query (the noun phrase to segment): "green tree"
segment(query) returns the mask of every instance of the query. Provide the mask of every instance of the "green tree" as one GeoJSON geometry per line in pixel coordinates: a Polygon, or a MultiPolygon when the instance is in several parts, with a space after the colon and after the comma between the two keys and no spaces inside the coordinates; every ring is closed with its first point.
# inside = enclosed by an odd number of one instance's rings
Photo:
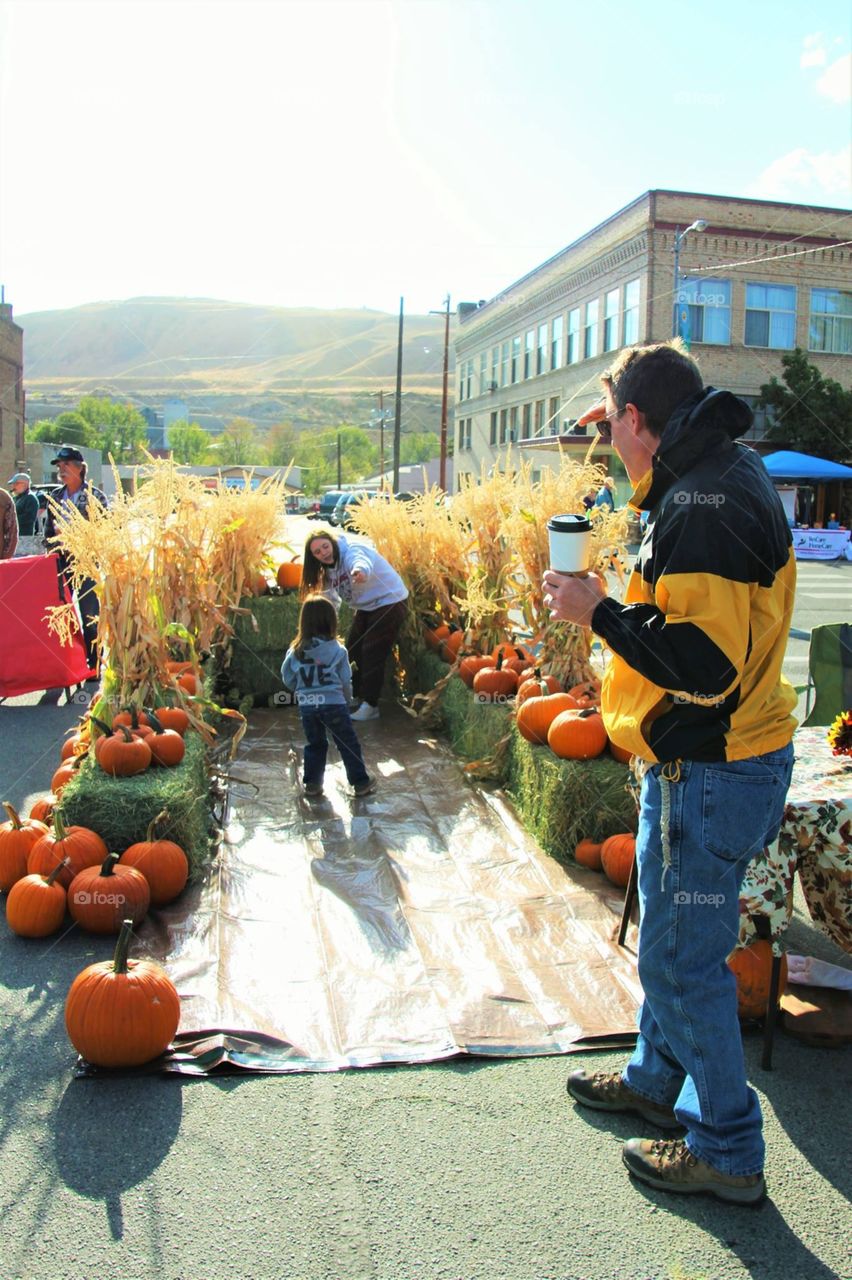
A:
{"type": "Polygon", "coordinates": [[[272,426],[266,435],[265,442],[266,453],[269,465],[287,467],[294,459],[298,449],[300,439],[299,434],[290,423],[279,423],[272,426]]]}
{"type": "Polygon", "coordinates": [[[215,443],[211,443],[211,450],[215,450],[215,459],[217,464],[225,466],[244,465],[265,465],[266,455],[254,424],[246,418],[233,418],[227,425],[215,443]]]}
{"type": "Polygon", "coordinates": [[[207,432],[197,424],[179,420],[170,425],[168,429],[168,445],[174,461],[188,465],[197,465],[203,462],[208,453],[210,442],[207,432]]]}
{"type": "Polygon", "coordinates": [[[81,447],[98,448],[100,443],[98,433],[77,411],[67,411],[60,414],[54,419],[42,419],[26,430],[26,437],[28,441],[60,444],[65,443],[81,447]]]}
{"type": "Polygon", "coordinates": [[[772,410],[772,423],[767,432],[767,439],[789,444],[793,448],[835,461],[846,462],[852,455],[852,391],[846,390],[836,381],[823,375],[799,347],[782,357],[783,383],[773,376],[768,383],[761,386],[757,406],[772,410]]]}
{"type": "Polygon", "coordinates": [[[403,434],[400,441],[400,461],[402,465],[425,463],[439,456],[440,450],[440,437],[432,432],[419,433],[403,434]]]}
{"type": "Polygon", "coordinates": [[[130,463],[142,461],[147,444],[147,424],[139,411],[132,404],[115,401],[108,397],[94,396],[83,396],[77,405],[77,412],[87,421],[97,434],[105,461],[111,453],[116,463],[130,463]]]}

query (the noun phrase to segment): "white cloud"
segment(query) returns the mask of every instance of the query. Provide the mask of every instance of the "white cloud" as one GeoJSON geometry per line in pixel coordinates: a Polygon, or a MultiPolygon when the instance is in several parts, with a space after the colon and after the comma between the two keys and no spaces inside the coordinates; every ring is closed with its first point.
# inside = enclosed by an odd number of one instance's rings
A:
{"type": "Polygon", "coordinates": [[[816,90],[822,95],[839,104],[852,100],[852,54],[846,53],[831,63],[816,82],[816,90]]]}
{"type": "Polygon", "coordinates": [[[771,163],[759,176],[754,187],[754,194],[759,198],[800,200],[808,197],[817,200],[828,198],[849,200],[852,194],[852,144],[835,152],[814,153],[802,148],[792,150],[771,163]]]}
{"type": "Polygon", "coordinates": [[[827,59],[825,44],[822,33],[815,33],[804,37],[802,52],[800,58],[800,66],[804,68],[824,65],[827,59]]]}

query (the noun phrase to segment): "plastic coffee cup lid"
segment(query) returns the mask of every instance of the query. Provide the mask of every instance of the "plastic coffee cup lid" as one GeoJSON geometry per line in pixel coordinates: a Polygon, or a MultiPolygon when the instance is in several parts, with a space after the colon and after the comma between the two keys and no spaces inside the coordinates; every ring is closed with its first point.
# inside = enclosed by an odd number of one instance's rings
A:
{"type": "Polygon", "coordinates": [[[563,533],[585,532],[591,530],[591,523],[587,516],[570,514],[553,515],[547,522],[547,529],[554,532],[563,533]]]}

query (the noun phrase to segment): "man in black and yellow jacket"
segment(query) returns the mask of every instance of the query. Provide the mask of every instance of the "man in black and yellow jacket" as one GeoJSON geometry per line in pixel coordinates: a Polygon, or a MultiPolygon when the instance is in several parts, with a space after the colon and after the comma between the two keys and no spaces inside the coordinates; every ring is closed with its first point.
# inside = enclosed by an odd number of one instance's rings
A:
{"type": "Polygon", "coordinates": [[[777,836],[792,768],[795,692],[780,674],[795,596],[795,565],[788,525],[779,499],[758,454],[735,442],[752,424],[749,406],[730,393],[703,387],[697,364],[679,341],[624,350],[603,378],[604,400],[590,415],[623,461],[635,491],[630,503],[650,516],[623,604],[608,597],[601,577],[545,573],[544,588],[554,617],[592,627],[610,651],[602,688],[602,710],[609,737],[638,756],[642,785],[636,848],[640,903],[639,973],[644,992],[636,1050],[623,1073],[573,1073],[567,1087],[577,1102],[600,1110],[635,1111],[665,1129],[686,1128],[685,1140],[629,1140],[622,1155],[630,1172],[650,1185],[677,1192],[707,1192],[736,1203],[757,1203],[765,1193],[760,1106],[748,1085],[737,1018],[735,981],[725,962],[738,937],[738,894],[750,859],[777,836]]]}

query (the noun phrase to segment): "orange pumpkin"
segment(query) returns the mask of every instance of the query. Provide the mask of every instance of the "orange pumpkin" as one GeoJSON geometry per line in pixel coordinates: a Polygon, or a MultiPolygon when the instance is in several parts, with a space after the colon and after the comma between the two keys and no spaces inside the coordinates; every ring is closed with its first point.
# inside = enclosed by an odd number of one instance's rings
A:
{"type": "Polygon", "coordinates": [[[188,714],[183,708],[176,706],[165,706],[156,708],[156,718],[164,729],[171,729],[183,736],[188,729],[190,723],[188,714]]]}
{"type": "Polygon", "coordinates": [[[601,853],[603,845],[585,837],[576,845],[574,853],[575,861],[580,865],[598,871],[602,870],[601,853]]]}
{"type": "Polygon", "coordinates": [[[610,740],[609,745],[610,752],[616,760],[625,764],[629,764],[632,758],[633,754],[630,750],[622,748],[610,740]]]}
{"type": "Polygon", "coordinates": [[[607,742],[607,735],[600,715],[594,708],[575,708],[560,713],[551,724],[547,738],[548,744],[558,757],[566,759],[588,759],[602,754],[607,742]]]}
{"type": "Polygon", "coordinates": [[[276,579],[278,586],[285,591],[297,590],[301,587],[303,564],[294,556],[290,561],[286,561],[280,564],[277,570],[276,579]]]}
{"type": "Polygon", "coordinates": [[[504,665],[510,662],[524,662],[517,668],[518,674],[527,666],[535,666],[535,657],[530,650],[524,646],[504,642],[494,647],[491,655],[494,665],[502,655],[504,665]]]}
{"type": "Polygon", "coordinates": [[[259,571],[250,575],[248,582],[252,595],[258,597],[268,593],[269,585],[264,575],[259,571]]]}
{"type": "Polygon", "coordinates": [[[191,696],[197,695],[199,682],[197,674],[189,671],[181,675],[177,681],[178,686],[191,696]]]}
{"type": "Polygon", "coordinates": [[[76,875],[68,888],[67,901],[70,914],[81,927],[93,933],[118,933],[124,919],[130,919],[134,925],[143,919],[150,904],[150,889],[144,875],[133,867],[117,865],[118,855],[110,852],[100,867],[94,866],[85,869],[76,875]]]}
{"type": "Polygon", "coordinates": [[[503,656],[499,653],[495,666],[488,666],[480,670],[474,677],[472,686],[474,693],[479,701],[484,702],[504,701],[514,695],[517,689],[518,676],[517,672],[505,669],[503,665],[503,656]]]}
{"type": "Polygon", "coordinates": [[[454,630],[450,629],[449,633],[440,643],[438,651],[442,659],[447,662],[452,664],[456,661],[464,640],[464,633],[461,629],[457,628],[454,630]]]}
{"type": "Polygon", "coordinates": [[[64,865],[59,863],[47,878],[38,874],[29,874],[17,881],[10,891],[7,902],[6,917],[10,929],[19,936],[33,938],[47,937],[59,929],[64,919],[66,907],[66,890],[58,879],[64,865]]]}
{"type": "Polygon", "coordinates": [[[58,878],[66,889],[78,872],[90,866],[102,863],[108,852],[106,844],[98,834],[90,829],[79,826],[65,827],[60,808],[53,815],[53,827],[34,844],[27,859],[28,873],[49,875],[59,862],[68,861],[58,878]]]}
{"type": "Polygon", "coordinates": [[[635,838],[630,832],[611,836],[603,842],[600,853],[601,865],[605,874],[612,883],[624,888],[628,883],[635,856],[635,838]]]}
{"type": "Polygon", "coordinates": [[[81,730],[76,732],[63,743],[60,754],[60,762],[73,759],[78,755],[84,755],[88,749],[89,744],[89,740],[88,726],[85,731],[81,730]]]}
{"type": "Polygon", "coordinates": [[[159,965],[147,960],[128,960],[127,955],[132,929],[130,921],[125,921],[118,939],[113,959],[91,965],[78,974],[70,988],[65,1004],[65,1023],[68,1036],[79,1054],[94,1065],[111,1068],[140,1066],[161,1054],[169,1045],[177,1030],[180,1018],[180,1001],[174,985],[159,965]]]}
{"type": "Polygon", "coordinates": [[[547,744],[549,730],[557,716],[570,709],[576,709],[576,705],[570,694],[560,691],[548,692],[527,698],[517,707],[516,722],[518,730],[527,741],[540,745],[547,744]]]}
{"type": "Polygon", "coordinates": [[[36,801],[31,808],[29,817],[48,825],[51,822],[54,810],[57,803],[57,798],[52,792],[36,801]]]}
{"type": "Polygon", "coordinates": [[[474,678],[478,672],[493,665],[490,657],[482,655],[470,654],[461,658],[458,669],[458,673],[462,680],[469,688],[473,687],[474,678]]]}
{"type": "Polygon", "coordinates": [[[133,867],[144,875],[149,884],[152,905],[159,906],[172,901],[181,893],[187,882],[189,870],[188,860],[182,848],[173,841],[155,838],[156,825],[168,815],[164,812],[157,815],[148,826],[145,840],[132,845],[125,850],[120,859],[120,864],[133,867]]]}
{"type": "Polygon", "coordinates": [[[165,670],[171,674],[179,675],[187,671],[192,670],[195,664],[191,661],[182,661],[170,660],[165,663],[165,670]]]}
{"type": "Polygon", "coordinates": [[[123,723],[112,735],[102,739],[96,754],[97,762],[103,770],[114,777],[129,777],[145,771],[151,763],[152,755],[151,750],[146,741],[130,732],[123,723]]]}
{"type": "MultiPolygon", "coordinates": [[[[142,727],[150,727],[150,720],[144,709],[132,706],[126,708],[115,715],[112,719],[112,729],[114,733],[122,725],[136,732],[142,727]]],[[[102,722],[96,721],[95,723],[100,726],[102,722]]]]}
{"type": "Polygon", "coordinates": [[[430,626],[426,621],[423,625],[423,637],[427,647],[434,652],[438,652],[442,644],[450,635],[450,628],[446,623],[438,622],[434,625],[430,626]]]}
{"type": "Polygon", "coordinates": [[[600,681],[590,680],[572,687],[569,691],[580,708],[600,705],[601,695],[601,686],[600,681]]]}
{"type": "Polygon", "coordinates": [[[151,716],[153,732],[146,737],[146,744],[150,751],[153,762],[166,767],[174,767],[183,760],[187,746],[181,734],[172,729],[163,727],[158,716],[152,711],[151,716]]]}
{"type": "Polygon", "coordinates": [[[50,788],[55,795],[59,796],[66,785],[75,775],[77,770],[77,758],[71,760],[65,760],[53,774],[51,781],[50,788]]]}
{"type": "Polygon", "coordinates": [[[47,833],[48,829],[44,822],[30,818],[21,819],[12,805],[8,802],[3,802],[3,806],[8,816],[8,821],[0,825],[0,891],[8,892],[16,882],[26,876],[28,868],[28,857],[35,844],[47,833]]]}
{"type": "Polygon", "coordinates": [[[554,693],[562,691],[562,687],[558,678],[553,675],[542,675],[539,668],[534,668],[533,675],[525,678],[523,674],[519,677],[519,683],[517,695],[517,700],[519,705],[530,697],[543,696],[547,693],[554,693]]]}
{"type": "MultiPolygon", "coordinates": [[[[772,960],[772,947],[770,941],[759,939],[748,946],[735,949],[728,958],[728,966],[736,976],[738,1012],[739,1018],[752,1019],[763,1017],[766,1013],[770,992],[772,960]]],[[[782,956],[778,996],[784,993],[787,977],[787,956],[782,956]]]]}

